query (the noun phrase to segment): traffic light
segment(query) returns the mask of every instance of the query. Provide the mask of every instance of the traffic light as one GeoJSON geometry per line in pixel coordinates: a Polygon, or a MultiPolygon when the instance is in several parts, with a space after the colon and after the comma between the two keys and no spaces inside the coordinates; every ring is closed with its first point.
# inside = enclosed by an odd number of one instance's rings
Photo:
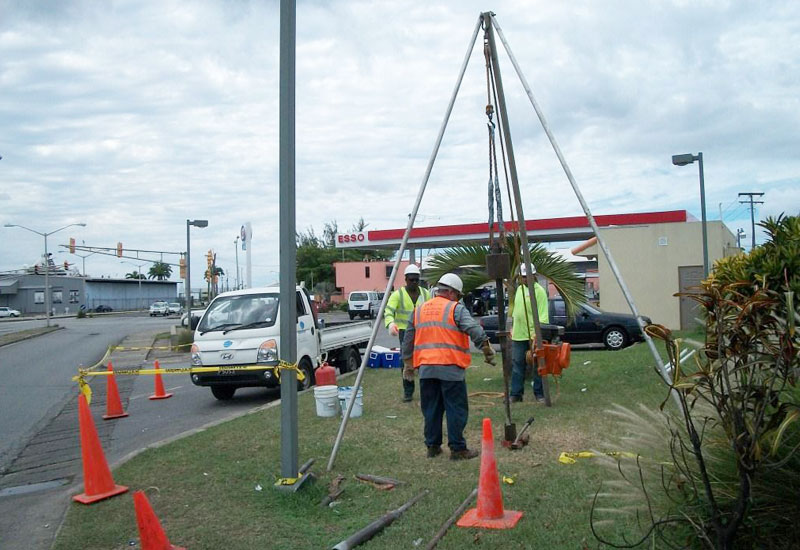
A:
{"type": "Polygon", "coordinates": [[[39,265],[37,264],[35,265],[34,266],[34,274],[39,274],[39,265]]]}
{"type": "Polygon", "coordinates": [[[207,265],[210,270],[212,266],[214,261],[214,257],[213,250],[209,249],[206,256],[207,260],[207,265]]]}
{"type": "Polygon", "coordinates": [[[75,240],[74,238],[70,238],[69,241],[69,252],[72,254],[76,253],[75,252],[75,240]]]}
{"type": "Polygon", "coordinates": [[[179,261],[180,269],[180,277],[181,279],[185,279],[186,275],[186,263],[185,258],[181,258],[179,261]]]}
{"type": "Polygon", "coordinates": [[[64,264],[64,269],[65,271],[69,269],[69,265],[68,261],[65,260],[63,266],[64,264]]]}
{"type": "Polygon", "coordinates": [[[117,255],[120,259],[122,257],[123,253],[123,244],[120,242],[118,242],[117,245],[117,255]]]}

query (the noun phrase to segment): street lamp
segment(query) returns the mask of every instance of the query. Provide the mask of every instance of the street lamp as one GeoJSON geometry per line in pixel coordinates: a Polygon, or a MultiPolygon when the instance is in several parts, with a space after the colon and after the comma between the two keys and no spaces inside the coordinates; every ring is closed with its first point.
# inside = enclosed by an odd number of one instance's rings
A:
{"type": "Polygon", "coordinates": [[[69,224],[50,232],[40,232],[22,225],[6,223],[4,227],[16,227],[21,228],[44,237],[44,243],[45,253],[44,255],[46,264],[45,267],[45,298],[46,320],[46,326],[49,327],[51,314],[49,282],[49,273],[50,269],[49,262],[49,257],[47,241],[48,236],[73,226],[78,226],[85,227],[87,223],[77,223],[69,224]]]}
{"type": "Polygon", "coordinates": [[[147,263],[138,264],[131,262],[122,260],[119,262],[127,264],[134,265],[137,267],[138,293],[138,297],[136,303],[136,310],[142,309],[141,305],[142,291],[141,283],[142,279],[142,269],[147,263]]]}
{"type": "Polygon", "coordinates": [[[707,278],[709,274],[709,264],[707,238],[707,226],[705,200],[703,159],[703,153],[699,151],[698,155],[688,154],[672,155],[672,163],[677,166],[684,166],[698,161],[699,167],[700,192],[701,204],[702,237],[703,249],[703,258],[704,278],[707,278]]]}
{"type": "Polygon", "coordinates": [[[204,228],[208,226],[208,220],[192,220],[186,219],[186,236],[187,242],[185,275],[186,273],[185,288],[185,298],[187,311],[190,319],[191,319],[192,298],[191,290],[190,265],[190,226],[194,226],[200,228],[204,228]]]}

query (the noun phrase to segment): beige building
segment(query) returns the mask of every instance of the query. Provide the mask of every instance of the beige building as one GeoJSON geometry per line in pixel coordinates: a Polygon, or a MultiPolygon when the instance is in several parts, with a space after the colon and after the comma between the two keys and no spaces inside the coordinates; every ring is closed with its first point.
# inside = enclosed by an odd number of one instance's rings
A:
{"type": "MultiPolygon", "coordinates": [[[[694,301],[688,298],[679,298],[674,295],[700,283],[703,273],[702,224],[698,221],[674,223],[658,223],[646,225],[621,227],[605,227],[600,229],[601,235],[607,244],[640,313],[673,330],[691,328],[698,316],[694,301]]],[[[598,260],[600,309],[612,312],[631,312],[629,307],[605,256],[600,251],[597,244],[580,253],[584,256],[597,256],[598,260]]],[[[707,221],[709,269],[713,270],[714,260],[738,253],[735,235],[720,221],[707,221]]]]}

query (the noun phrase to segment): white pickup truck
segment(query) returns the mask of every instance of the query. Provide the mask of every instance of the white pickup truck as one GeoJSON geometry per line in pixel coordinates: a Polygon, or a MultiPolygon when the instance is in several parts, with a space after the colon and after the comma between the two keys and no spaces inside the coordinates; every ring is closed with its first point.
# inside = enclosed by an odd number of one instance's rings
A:
{"type": "MultiPolygon", "coordinates": [[[[221,294],[214,299],[205,311],[196,328],[191,353],[191,366],[231,367],[217,372],[191,374],[194,385],[210,387],[215,398],[222,400],[231,399],[238,387],[259,386],[274,387],[280,384],[275,371],[280,355],[280,321],[279,286],[234,291],[221,294]],[[262,365],[264,370],[238,370],[233,367],[262,365]]],[[[314,384],[314,372],[324,358],[342,373],[358,369],[361,362],[360,348],[365,348],[371,334],[371,322],[365,321],[323,328],[316,318],[307,290],[298,286],[296,290],[297,330],[297,358],[299,366],[305,374],[305,380],[298,383],[298,389],[306,389],[314,384]]]]}

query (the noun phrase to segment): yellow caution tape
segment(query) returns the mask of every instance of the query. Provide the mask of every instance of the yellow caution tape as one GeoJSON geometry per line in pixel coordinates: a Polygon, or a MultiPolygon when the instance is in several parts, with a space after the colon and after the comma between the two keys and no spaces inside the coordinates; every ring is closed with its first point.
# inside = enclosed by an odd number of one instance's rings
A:
{"type": "Polygon", "coordinates": [[[226,371],[244,371],[265,370],[274,369],[276,376],[280,377],[279,370],[293,370],[297,372],[297,379],[301,382],[305,380],[305,373],[295,364],[289,363],[285,361],[279,361],[279,365],[235,365],[196,367],[185,367],[150,369],[116,369],[112,371],[104,370],[78,369],[78,375],[71,379],[81,384],[86,384],[84,378],[94,376],[125,375],[181,374],[212,373],[226,371]]]}
{"type": "Polygon", "coordinates": [[[301,478],[280,478],[275,482],[274,486],[283,486],[292,485],[296,483],[301,478]]]}
{"type": "Polygon", "coordinates": [[[84,394],[87,402],[87,406],[91,404],[92,391],[89,385],[81,378],[77,380],[79,384],[79,388],[80,392],[84,394]]]}
{"type": "MultiPolygon", "coordinates": [[[[578,458],[592,458],[598,455],[596,453],[588,451],[581,451],[579,452],[561,452],[558,458],[558,461],[563,464],[575,464],[578,458]]],[[[635,453],[620,451],[610,451],[602,453],[602,454],[616,458],[636,458],[641,455],[635,453]]]]}
{"type": "Polygon", "coordinates": [[[515,481],[514,481],[513,477],[512,477],[504,475],[502,477],[502,481],[507,484],[512,485],[513,485],[515,481]]]}
{"type": "Polygon", "coordinates": [[[174,346],[142,346],[136,347],[114,346],[110,346],[109,349],[116,351],[133,351],[156,350],[171,350],[175,348],[185,347],[193,345],[191,343],[187,343],[183,344],[177,344],[174,346]]]}

